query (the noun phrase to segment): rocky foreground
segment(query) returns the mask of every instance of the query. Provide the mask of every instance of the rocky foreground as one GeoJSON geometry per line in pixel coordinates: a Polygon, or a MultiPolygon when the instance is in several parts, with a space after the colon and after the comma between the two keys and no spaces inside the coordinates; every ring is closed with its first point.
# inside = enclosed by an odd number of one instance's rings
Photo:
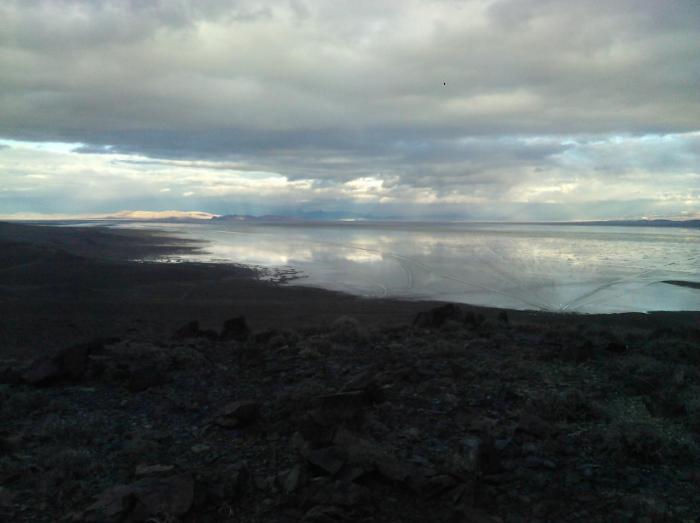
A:
{"type": "Polygon", "coordinates": [[[30,362],[5,359],[0,367],[0,518],[4,521],[194,522],[213,521],[265,522],[414,521],[516,522],[553,521],[700,521],[700,328],[651,329],[641,325],[609,329],[580,319],[567,327],[517,322],[505,312],[484,316],[450,304],[423,312],[405,326],[366,328],[352,317],[342,316],[326,326],[252,331],[244,317],[232,318],[215,331],[190,322],[160,340],[135,337],[96,339],[40,355],[30,362]]]}

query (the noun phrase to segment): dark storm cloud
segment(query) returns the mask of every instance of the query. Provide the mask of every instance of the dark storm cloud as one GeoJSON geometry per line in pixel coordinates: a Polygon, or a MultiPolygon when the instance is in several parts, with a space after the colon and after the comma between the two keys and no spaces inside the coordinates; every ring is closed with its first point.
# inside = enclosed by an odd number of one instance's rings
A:
{"type": "Polygon", "coordinates": [[[209,1],[203,2],[114,2],[36,1],[8,2],[1,8],[4,21],[2,131],[7,134],[45,133],[55,139],[67,135],[88,142],[92,133],[122,133],[132,130],[183,132],[227,128],[300,130],[407,127],[458,134],[611,132],[673,132],[694,130],[700,114],[696,87],[700,81],[700,5],[695,1],[662,2],[620,1],[607,5],[599,2],[501,1],[486,7],[480,2],[442,2],[418,3],[356,2],[340,5],[323,2],[300,4],[311,14],[300,23],[288,3],[209,1]]]}
{"type": "MultiPolygon", "coordinates": [[[[192,168],[251,170],[282,172],[291,180],[304,179],[346,181],[361,177],[384,177],[405,185],[434,189],[439,193],[469,185],[491,186],[510,183],[512,176],[521,176],[520,171],[524,166],[542,170],[550,169],[554,155],[561,154],[571,147],[553,139],[541,139],[536,142],[515,138],[470,137],[455,139],[437,129],[427,136],[419,132],[396,129],[380,130],[375,129],[361,132],[331,130],[323,131],[268,131],[222,130],[194,133],[146,133],[130,134],[126,140],[119,141],[114,136],[110,147],[83,146],[78,152],[137,154],[172,160],[218,160],[219,164],[191,164],[192,168]],[[138,147],[131,146],[132,141],[138,142],[138,147]]],[[[120,160],[144,164],[145,160],[120,160]]]]}

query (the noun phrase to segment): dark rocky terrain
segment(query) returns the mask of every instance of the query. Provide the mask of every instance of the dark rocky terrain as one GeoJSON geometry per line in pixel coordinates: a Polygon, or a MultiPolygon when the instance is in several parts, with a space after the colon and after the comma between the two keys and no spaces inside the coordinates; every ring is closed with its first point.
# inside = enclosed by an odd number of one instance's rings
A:
{"type": "Polygon", "coordinates": [[[700,313],[670,313],[585,316],[506,311],[444,304],[361,299],[315,289],[289,288],[255,279],[256,271],[246,267],[133,263],[130,258],[184,247],[172,239],[127,232],[46,229],[0,224],[0,521],[265,521],[471,521],[482,522],[577,521],[699,521],[700,513],[700,313]]]}

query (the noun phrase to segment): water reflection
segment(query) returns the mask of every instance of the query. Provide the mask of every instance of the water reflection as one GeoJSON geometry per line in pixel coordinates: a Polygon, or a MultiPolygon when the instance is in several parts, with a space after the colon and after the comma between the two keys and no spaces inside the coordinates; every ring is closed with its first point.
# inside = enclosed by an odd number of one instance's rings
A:
{"type": "Polygon", "coordinates": [[[664,280],[700,281],[700,231],[639,228],[540,226],[510,225],[418,225],[382,226],[361,224],[353,225],[254,225],[236,224],[179,225],[173,228],[177,233],[208,241],[205,253],[188,255],[187,259],[202,261],[226,261],[270,267],[291,267],[302,272],[306,278],[296,283],[313,285],[370,296],[392,296],[421,299],[437,299],[511,308],[590,312],[665,310],[700,310],[700,290],[665,284],[664,280]]]}

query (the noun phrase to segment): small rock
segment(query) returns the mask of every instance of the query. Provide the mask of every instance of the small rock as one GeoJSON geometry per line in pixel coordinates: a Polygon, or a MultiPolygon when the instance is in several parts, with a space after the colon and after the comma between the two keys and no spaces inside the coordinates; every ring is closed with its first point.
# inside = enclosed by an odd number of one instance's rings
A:
{"type": "Polygon", "coordinates": [[[622,354],[626,352],[627,352],[627,347],[626,345],[619,342],[613,341],[612,341],[608,343],[606,347],[606,351],[611,352],[617,354],[622,354]]]}
{"type": "Polygon", "coordinates": [[[459,480],[454,476],[450,474],[439,474],[428,479],[426,486],[422,493],[422,497],[426,499],[432,499],[440,496],[453,489],[459,484],[459,480]]]}
{"type": "Polygon", "coordinates": [[[172,465],[165,465],[158,464],[154,465],[140,465],[136,467],[135,472],[135,476],[144,476],[155,475],[163,473],[172,471],[175,467],[172,465]]]}
{"type": "Polygon", "coordinates": [[[260,404],[254,401],[243,401],[235,401],[228,404],[221,408],[214,417],[214,423],[225,428],[236,428],[244,426],[252,422],[259,416],[260,404]]]}
{"type": "Polygon", "coordinates": [[[15,494],[8,490],[7,488],[0,486],[0,507],[7,508],[12,507],[15,494]]]}
{"type": "Polygon", "coordinates": [[[368,402],[368,398],[364,391],[353,391],[327,395],[320,397],[321,411],[325,417],[332,418],[333,421],[349,420],[359,418],[368,402]]]}
{"type": "Polygon", "coordinates": [[[557,468],[556,462],[541,457],[535,456],[528,456],[525,460],[525,466],[529,468],[535,468],[533,469],[544,468],[553,470],[557,468]]]}
{"type": "Polygon", "coordinates": [[[298,464],[287,472],[284,478],[283,487],[285,493],[290,494],[298,489],[302,482],[302,475],[301,468],[298,464]]]}
{"type": "Polygon", "coordinates": [[[306,512],[301,520],[304,523],[330,523],[340,521],[348,520],[348,519],[343,510],[336,506],[324,505],[318,505],[313,507],[306,512]]]}
{"type": "Polygon", "coordinates": [[[334,320],[331,326],[331,339],[340,343],[361,343],[367,341],[367,333],[356,319],[348,316],[342,316],[334,320]]]}
{"type": "Polygon", "coordinates": [[[516,430],[537,437],[548,437],[552,432],[552,426],[541,418],[533,414],[525,412],[521,414],[518,425],[516,430]]]}
{"type": "Polygon", "coordinates": [[[594,464],[583,464],[576,467],[582,473],[584,477],[589,478],[593,477],[596,471],[601,466],[594,464]]]}
{"type": "Polygon", "coordinates": [[[401,433],[407,438],[413,440],[418,440],[420,437],[420,432],[417,428],[413,427],[410,427],[406,429],[401,433]]]}
{"type": "Polygon", "coordinates": [[[21,375],[15,368],[7,366],[0,370],[0,384],[7,385],[16,385],[21,384],[23,380],[21,375]]]}
{"type": "Polygon", "coordinates": [[[461,451],[454,458],[453,464],[456,468],[455,472],[462,475],[466,473],[469,477],[484,474],[491,474],[497,472],[501,469],[499,454],[491,438],[482,438],[471,435],[464,438],[461,445],[461,451]]]}
{"type": "Polygon", "coordinates": [[[329,417],[325,416],[319,411],[315,411],[301,417],[298,424],[299,432],[298,430],[299,437],[295,441],[296,443],[303,442],[303,445],[297,445],[300,449],[305,447],[309,444],[317,446],[327,445],[331,443],[335,435],[336,430],[336,426],[329,417]]]}
{"type": "Polygon", "coordinates": [[[239,316],[237,317],[231,318],[225,321],[219,338],[224,341],[232,340],[237,341],[243,341],[248,338],[250,331],[244,316],[239,316]]]}
{"type": "Polygon", "coordinates": [[[151,387],[158,386],[165,384],[168,380],[167,374],[159,369],[154,365],[148,365],[143,367],[137,367],[130,370],[127,387],[132,392],[141,392],[151,387]]]}
{"type": "Polygon", "coordinates": [[[0,434],[0,451],[3,451],[9,453],[15,452],[21,449],[24,438],[24,435],[21,433],[12,433],[4,432],[0,434]]]}
{"type": "Polygon", "coordinates": [[[308,460],[310,464],[314,465],[328,474],[333,475],[340,471],[346,460],[338,451],[334,446],[309,451],[308,460]]]}
{"type": "Polygon", "coordinates": [[[470,436],[462,439],[462,462],[461,464],[465,471],[471,473],[478,473],[480,470],[480,463],[481,459],[482,443],[481,439],[475,436],[470,436]]]}

